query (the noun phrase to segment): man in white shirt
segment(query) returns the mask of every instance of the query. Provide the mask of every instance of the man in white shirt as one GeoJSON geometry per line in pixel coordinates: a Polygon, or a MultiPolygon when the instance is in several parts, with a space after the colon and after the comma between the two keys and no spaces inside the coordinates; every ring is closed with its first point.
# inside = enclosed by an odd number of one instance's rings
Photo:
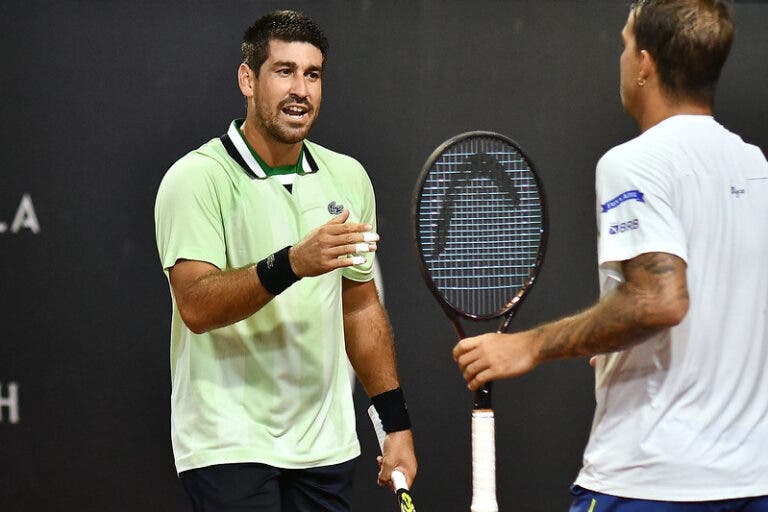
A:
{"type": "Polygon", "coordinates": [[[519,376],[546,360],[593,355],[596,374],[596,412],[582,467],[573,487],[572,512],[723,511],[768,512],[768,264],[768,163],[761,151],[722,127],[711,117],[715,86],[733,41],[734,25],[729,7],[720,0],[644,0],[632,5],[622,36],[624,47],[621,60],[621,102],[643,131],[640,136],[609,151],[598,163],[596,177],[599,270],[602,300],[584,312],[517,334],[490,334],[460,341],[453,354],[471,390],[495,379],[519,376]]]}

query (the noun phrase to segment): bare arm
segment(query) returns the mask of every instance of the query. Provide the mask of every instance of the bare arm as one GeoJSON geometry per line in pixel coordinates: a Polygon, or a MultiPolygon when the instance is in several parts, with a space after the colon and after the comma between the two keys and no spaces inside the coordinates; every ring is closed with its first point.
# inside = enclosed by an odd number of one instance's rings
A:
{"type": "MultiPolygon", "coordinates": [[[[379,300],[373,280],[363,283],[342,279],[345,341],[347,353],[351,363],[368,396],[373,396],[399,387],[391,328],[386,313],[379,300]]],[[[380,486],[389,483],[392,470],[396,467],[403,471],[410,487],[417,472],[417,463],[414,451],[412,431],[406,430],[387,434],[384,444],[379,481],[380,486]]]]}
{"type": "MultiPolygon", "coordinates": [[[[179,311],[184,322],[194,333],[201,333],[245,319],[258,311],[274,297],[261,283],[254,264],[242,268],[223,271],[208,262],[189,260],[178,260],[170,270],[170,282],[179,311]]],[[[295,274],[300,277],[317,276],[345,266],[349,266],[354,263],[351,258],[338,258],[343,255],[361,252],[356,245],[364,242],[364,233],[372,229],[369,224],[346,223],[349,214],[347,210],[309,234],[300,242],[292,247],[289,253],[290,264],[295,274]]],[[[377,246],[372,242],[366,244],[369,251],[375,251],[377,246]]]]}
{"type": "Polygon", "coordinates": [[[210,263],[192,260],[180,260],[170,269],[170,281],[179,311],[183,320],[194,333],[201,333],[242,320],[260,309],[274,297],[261,284],[254,265],[238,269],[222,271],[210,263]]]}
{"type": "Polygon", "coordinates": [[[642,341],[664,329],[678,324],[684,317],[688,308],[688,296],[684,261],[676,256],[665,253],[646,253],[621,263],[625,280],[612,292],[592,307],[576,315],[558,320],[527,331],[511,334],[490,334],[461,340],[454,349],[454,357],[471,389],[477,389],[488,381],[517,376],[527,372],[547,360],[585,356],[621,350],[642,341]]]}
{"type": "Polygon", "coordinates": [[[342,278],[345,344],[348,356],[353,367],[368,396],[373,396],[400,387],[396,367],[391,328],[385,311],[378,298],[373,280],[361,283],[342,278]]]}

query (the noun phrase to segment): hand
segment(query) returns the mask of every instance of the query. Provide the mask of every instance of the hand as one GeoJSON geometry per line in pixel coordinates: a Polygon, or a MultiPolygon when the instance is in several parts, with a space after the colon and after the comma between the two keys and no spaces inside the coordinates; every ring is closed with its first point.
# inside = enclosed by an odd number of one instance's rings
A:
{"type": "Polygon", "coordinates": [[[374,233],[369,233],[372,228],[371,224],[345,223],[349,216],[349,211],[345,209],[342,213],[310,233],[300,242],[290,249],[289,258],[294,273],[300,277],[304,277],[321,275],[339,268],[362,263],[355,258],[342,258],[341,256],[366,252],[373,252],[378,248],[375,242],[379,240],[379,236],[374,233]]]}
{"type": "Polygon", "coordinates": [[[413,444],[412,430],[401,431],[388,433],[385,438],[383,448],[383,455],[376,458],[380,467],[377,481],[378,485],[392,487],[391,474],[394,469],[397,469],[405,475],[409,489],[411,487],[416,476],[418,465],[415,454],[413,444]]]}
{"type": "Polygon", "coordinates": [[[476,391],[489,381],[518,376],[530,371],[539,364],[536,354],[535,345],[527,332],[512,334],[489,333],[480,336],[462,339],[453,349],[453,357],[467,382],[469,389],[476,391]]]}

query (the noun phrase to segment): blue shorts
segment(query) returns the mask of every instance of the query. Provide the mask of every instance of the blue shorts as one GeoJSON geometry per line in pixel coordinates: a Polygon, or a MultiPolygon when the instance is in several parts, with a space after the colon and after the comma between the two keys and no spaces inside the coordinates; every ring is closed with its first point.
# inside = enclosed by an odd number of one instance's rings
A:
{"type": "Polygon", "coordinates": [[[205,467],[182,472],[179,476],[196,512],[316,512],[347,512],[351,511],[352,485],[355,462],[351,460],[340,464],[299,470],[289,470],[256,463],[224,464],[205,467]]]}
{"type": "Polygon", "coordinates": [[[573,485],[570,493],[575,497],[568,512],[768,512],[768,496],[710,501],[684,502],[674,502],[624,498],[592,491],[573,485]]]}

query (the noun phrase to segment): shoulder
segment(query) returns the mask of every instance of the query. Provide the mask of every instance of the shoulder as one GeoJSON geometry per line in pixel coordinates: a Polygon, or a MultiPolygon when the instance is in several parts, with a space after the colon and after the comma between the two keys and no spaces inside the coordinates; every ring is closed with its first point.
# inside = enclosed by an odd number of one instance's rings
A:
{"type": "Polygon", "coordinates": [[[597,163],[597,180],[610,179],[614,177],[632,175],[667,175],[672,167],[675,156],[675,146],[674,137],[659,127],[659,129],[652,128],[634,138],[607,151],[597,163]]]}
{"type": "Polygon", "coordinates": [[[189,152],[178,160],[167,170],[160,184],[161,191],[166,188],[186,188],[199,186],[205,184],[212,184],[227,177],[226,162],[229,157],[219,139],[215,138],[209,141],[198,148],[189,152]]]}

